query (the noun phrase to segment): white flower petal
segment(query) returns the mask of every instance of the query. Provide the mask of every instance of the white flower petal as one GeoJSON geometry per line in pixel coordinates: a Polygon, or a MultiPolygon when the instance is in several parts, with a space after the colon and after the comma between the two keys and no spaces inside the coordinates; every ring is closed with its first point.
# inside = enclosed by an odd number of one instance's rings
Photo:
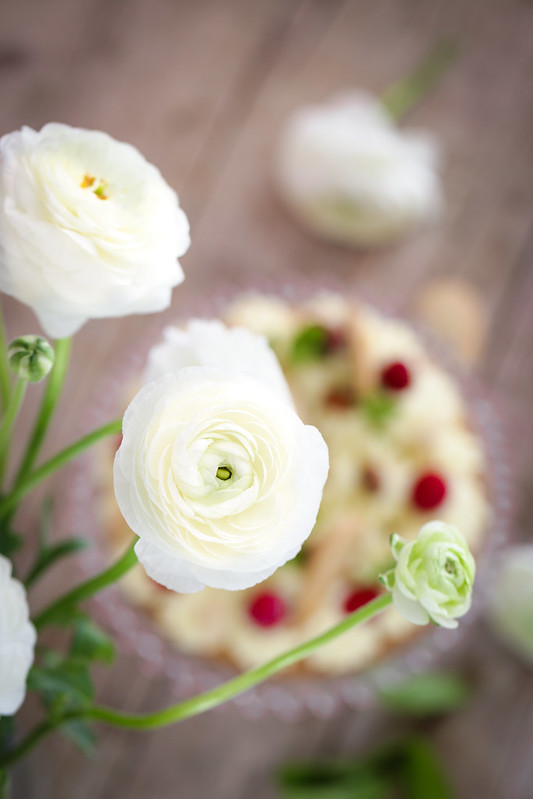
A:
{"type": "Polygon", "coordinates": [[[15,714],[24,701],[26,690],[26,678],[33,662],[36,637],[35,629],[29,619],[29,611],[24,587],[20,582],[11,576],[11,562],[6,558],[0,555],[0,715],[10,716],[15,714]]]}
{"type": "Polygon", "coordinates": [[[410,622],[416,625],[425,625],[429,623],[430,619],[428,614],[419,602],[408,597],[404,594],[399,586],[395,585],[392,592],[394,605],[399,613],[410,622]]]}
{"type": "Polygon", "coordinates": [[[187,366],[214,366],[230,371],[235,371],[263,381],[279,394],[280,398],[292,406],[293,401],[280,365],[266,338],[240,327],[228,328],[219,321],[215,320],[208,321],[196,319],[190,321],[184,330],[173,326],[165,328],[163,341],[151,349],[145,374],[145,381],[150,382],[167,373],[176,371],[187,366]]]}

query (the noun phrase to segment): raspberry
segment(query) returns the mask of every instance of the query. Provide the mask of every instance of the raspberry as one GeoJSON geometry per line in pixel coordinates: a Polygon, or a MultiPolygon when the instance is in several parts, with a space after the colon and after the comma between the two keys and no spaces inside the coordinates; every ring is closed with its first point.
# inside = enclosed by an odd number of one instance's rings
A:
{"type": "Polygon", "coordinates": [[[411,382],[411,375],[406,365],[401,362],[393,362],[384,367],[381,374],[381,383],[384,388],[394,391],[400,391],[408,388],[411,382]]]}
{"type": "Polygon", "coordinates": [[[249,615],[255,623],[262,627],[270,627],[274,626],[282,621],[286,615],[287,610],[285,602],[279,595],[272,592],[265,592],[255,596],[248,609],[249,615]]]}
{"type": "Polygon", "coordinates": [[[353,590],[347,595],[344,601],[343,606],[346,613],[351,613],[355,611],[377,597],[380,592],[377,587],[371,586],[360,587],[353,590]]]}
{"type": "Polygon", "coordinates": [[[437,473],[428,472],[420,476],[414,484],[411,497],[412,502],[420,511],[428,511],[436,508],[445,500],[447,493],[447,486],[445,480],[437,473]]]}

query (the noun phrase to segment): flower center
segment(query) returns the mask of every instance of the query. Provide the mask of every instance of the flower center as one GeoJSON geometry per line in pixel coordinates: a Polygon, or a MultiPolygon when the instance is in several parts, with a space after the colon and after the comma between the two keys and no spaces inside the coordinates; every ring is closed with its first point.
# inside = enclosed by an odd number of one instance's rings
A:
{"type": "Polygon", "coordinates": [[[447,558],[444,565],[445,570],[448,574],[454,576],[452,577],[457,577],[457,565],[456,561],[452,558],[447,558]]]}
{"type": "Polygon", "coordinates": [[[94,177],[87,174],[85,174],[82,181],[80,185],[82,189],[90,188],[93,192],[99,199],[104,200],[108,199],[108,195],[106,193],[106,183],[102,180],[98,180],[94,177]],[[97,184],[95,188],[95,184],[97,184]]]}
{"type": "Polygon", "coordinates": [[[216,476],[219,480],[226,481],[232,478],[233,472],[227,465],[223,465],[218,467],[216,474],[216,476]]]}

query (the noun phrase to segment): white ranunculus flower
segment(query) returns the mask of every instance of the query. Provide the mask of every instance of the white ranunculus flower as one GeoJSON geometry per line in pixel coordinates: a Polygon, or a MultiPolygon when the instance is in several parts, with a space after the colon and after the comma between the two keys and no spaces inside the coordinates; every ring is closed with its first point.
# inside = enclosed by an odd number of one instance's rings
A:
{"type": "Polygon", "coordinates": [[[305,225],[326,238],[346,244],[367,246],[385,243],[398,237],[417,225],[436,217],[443,203],[438,172],[438,149],[436,141],[427,133],[399,130],[377,98],[361,93],[353,92],[339,95],[326,104],[303,108],[294,112],[282,134],[278,157],[278,181],[285,200],[305,225]]]}
{"type": "Polygon", "coordinates": [[[105,133],[74,128],[51,122],[38,132],[26,127],[0,138],[0,289],[34,309],[47,335],[57,338],[72,335],[89,319],[158,311],[170,305],[171,288],[182,282],[184,275],[177,258],[185,253],[189,245],[189,226],[175,193],[166,183],[157,169],[129,144],[118,142],[105,133]]]}
{"type": "Polygon", "coordinates": [[[154,346],[150,351],[144,377],[147,383],[169,372],[175,372],[186,366],[212,366],[241,373],[268,383],[279,396],[292,406],[293,401],[280,365],[265,336],[253,333],[244,328],[236,327],[228,329],[218,320],[207,320],[192,319],[184,329],[170,326],[164,330],[162,342],[154,346]]]}
{"type": "Polygon", "coordinates": [[[516,652],[533,664],[533,545],[523,545],[510,548],[503,554],[498,572],[492,584],[489,599],[489,617],[495,631],[502,640],[516,652]]]}
{"type": "Polygon", "coordinates": [[[466,540],[455,526],[439,521],[432,521],[422,527],[414,541],[407,542],[396,535],[391,536],[391,549],[397,565],[379,578],[392,593],[394,605],[399,613],[413,624],[424,625],[431,621],[443,627],[454,628],[458,626],[457,619],[465,614],[470,609],[473,584],[475,576],[475,561],[469,550],[466,540]]]}
{"type": "Polygon", "coordinates": [[[208,586],[233,590],[246,588],[268,577],[281,565],[295,556],[314,526],[328,469],[328,449],[316,428],[305,426],[284,398],[267,383],[236,371],[207,366],[188,366],[149,383],[137,394],[124,415],[122,443],[115,458],[114,474],[116,499],[128,524],[140,538],[135,550],[148,575],[168,588],[186,593],[208,586]]]}
{"type": "Polygon", "coordinates": [[[29,619],[29,612],[25,589],[21,583],[11,576],[12,567],[8,559],[0,555],[0,716],[9,716],[15,714],[23,702],[25,696],[27,675],[33,662],[36,637],[35,629],[29,619]]]}

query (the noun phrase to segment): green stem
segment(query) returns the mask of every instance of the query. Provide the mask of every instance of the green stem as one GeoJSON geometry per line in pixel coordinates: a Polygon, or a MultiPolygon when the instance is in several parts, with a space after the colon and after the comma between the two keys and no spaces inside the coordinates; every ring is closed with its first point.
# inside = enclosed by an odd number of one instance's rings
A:
{"type": "Polygon", "coordinates": [[[134,550],[135,540],[121,558],[105,570],[81,584],[55,601],[36,616],[32,621],[38,630],[61,619],[63,612],[94,595],[119,579],[138,562],[134,550]]]}
{"type": "Polygon", "coordinates": [[[382,94],[381,99],[383,104],[393,119],[397,121],[401,119],[431,91],[457,56],[458,49],[452,41],[443,40],[436,45],[425,57],[421,63],[405,78],[394,83],[382,94]]]}
{"type": "Polygon", "coordinates": [[[76,720],[95,720],[119,727],[138,730],[148,730],[167,726],[207,711],[250,689],[285,668],[302,660],[324,645],[330,642],[345,632],[370,619],[389,606],[392,602],[392,594],[386,593],[365,605],[322,634],[277,657],[265,664],[242,674],[200,695],[183,701],[163,710],[144,714],[131,714],[100,706],[96,706],[66,714],[60,719],[45,721],[32,732],[11,752],[0,763],[1,769],[9,766],[21,758],[49,733],[62,726],[76,720]]]}
{"type": "Polygon", "coordinates": [[[8,405],[11,391],[11,385],[9,367],[7,355],[7,347],[4,322],[1,306],[0,307],[0,399],[2,411],[6,410],[8,405]]]}
{"type": "Polygon", "coordinates": [[[5,771],[1,770],[0,773],[0,799],[9,799],[11,793],[10,789],[11,785],[9,774],[5,771]]]}
{"type": "Polygon", "coordinates": [[[0,500],[0,519],[15,508],[23,497],[40,482],[57,470],[71,461],[90,447],[107,436],[120,433],[122,428],[122,419],[107,424],[93,431],[66,448],[46,462],[32,473],[23,481],[17,484],[13,491],[0,500]]]}
{"type": "Polygon", "coordinates": [[[145,714],[131,714],[99,706],[91,707],[88,712],[89,717],[116,726],[139,730],[147,730],[166,726],[202,713],[217,706],[263,682],[278,672],[306,658],[316,650],[332,641],[345,632],[373,617],[392,603],[392,594],[386,593],[368,603],[325,632],[267,662],[267,663],[242,674],[204,693],[163,710],[145,714]]]}
{"type": "Polygon", "coordinates": [[[39,413],[22,462],[15,481],[16,486],[23,482],[31,471],[45,437],[62,390],[68,364],[71,346],[71,338],[66,338],[55,341],[55,357],[54,364],[50,373],[43,396],[39,413]]]}
{"type": "Polygon", "coordinates": [[[18,378],[11,396],[5,411],[5,415],[0,428],[0,488],[3,482],[7,464],[13,429],[14,424],[23,401],[27,386],[27,381],[18,378]]]}

